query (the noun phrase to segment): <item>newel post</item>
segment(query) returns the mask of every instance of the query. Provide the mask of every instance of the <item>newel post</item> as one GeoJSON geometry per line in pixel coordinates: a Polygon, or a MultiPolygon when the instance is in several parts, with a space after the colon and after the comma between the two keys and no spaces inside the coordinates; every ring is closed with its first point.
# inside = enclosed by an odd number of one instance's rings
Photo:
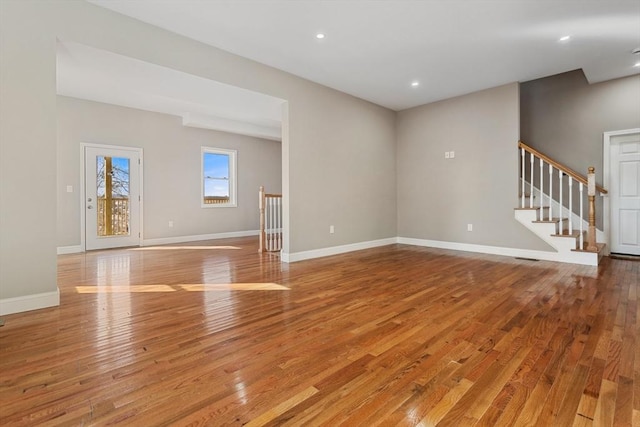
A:
{"type": "Polygon", "coordinates": [[[260,217],[259,246],[259,252],[265,252],[265,191],[264,186],[259,186],[259,209],[260,217]]]}
{"type": "Polygon", "coordinates": [[[588,251],[597,251],[596,238],[596,224],[595,201],[596,190],[595,177],[595,171],[594,167],[588,167],[588,191],[589,213],[589,222],[587,248],[588,251]]]}

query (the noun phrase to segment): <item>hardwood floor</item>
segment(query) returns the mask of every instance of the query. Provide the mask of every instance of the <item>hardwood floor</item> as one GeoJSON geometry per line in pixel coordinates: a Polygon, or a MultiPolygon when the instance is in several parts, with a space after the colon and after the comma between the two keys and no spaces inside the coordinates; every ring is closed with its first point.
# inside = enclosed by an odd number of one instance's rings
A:
{"type": "Polygon", "coordinates": [[[258,254],[255,237],[168,247],[114,250],[59,256],[60,307],[6,316],[0,331],[0,425],[170,425],[369,426],[380,425],[503,426],[640,426],[640,357],[638,288],[640,284],[640,262],[606,259],[599,268],[556,264],[400,245],[395,245],[292,264],[281,264],[276,256],[258,254]]]}

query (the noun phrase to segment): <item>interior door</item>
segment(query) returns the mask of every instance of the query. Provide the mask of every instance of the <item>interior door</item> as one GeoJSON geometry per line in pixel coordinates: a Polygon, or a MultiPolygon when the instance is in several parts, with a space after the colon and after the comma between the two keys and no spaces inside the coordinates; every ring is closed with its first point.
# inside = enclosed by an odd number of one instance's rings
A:
{"type": "Polygon", "coordinates": [[[120,147],[84,146],[85,160],[85,197],[84,201],[85,223],[85,249],[89,250],[131,246],[139,246],[141,239],[140,229],[141,219],[141,150],[135,149],[124,149],[120,147]]]}
{"type": "Polygon", "coordinates": [[[610,147],[611,193],[611,252],[623,254],[640,255],[640,133],[612,136],[610,147]]]}

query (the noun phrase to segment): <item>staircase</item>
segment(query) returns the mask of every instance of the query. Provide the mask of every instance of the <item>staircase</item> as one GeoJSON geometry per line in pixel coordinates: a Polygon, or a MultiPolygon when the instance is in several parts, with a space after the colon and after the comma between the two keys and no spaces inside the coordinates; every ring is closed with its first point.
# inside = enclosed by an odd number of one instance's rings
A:
{"type": "Polygon", "coordinates": [[[282,194],[272,194],[266,193],[264,186],[260,186],[259,191],[259,222],[260,226],[259,239],[259,247],[258,252],[280,253],[283,245],[283,215],[282,194]]]}
{"type": "Polygon", "coordinates": [[[607,194],[607,190],[595,184],[594,168],[590,168],[587,177],[581,175],[521,142],[518,142],[521,160],[520,206],[515,209],[515,218],[527,228],[556,250],[553,259],[560,262],[597,266],[604,253],[605,244],[596,242],[604,239],[604,234],[596,229],[595,198],[597,194],[602,195],[607,194]],[[584,218],[585,203],[588,207],[588,222],[584,218]],[[554,199],[554,190],[558,199],[554,199]]]}

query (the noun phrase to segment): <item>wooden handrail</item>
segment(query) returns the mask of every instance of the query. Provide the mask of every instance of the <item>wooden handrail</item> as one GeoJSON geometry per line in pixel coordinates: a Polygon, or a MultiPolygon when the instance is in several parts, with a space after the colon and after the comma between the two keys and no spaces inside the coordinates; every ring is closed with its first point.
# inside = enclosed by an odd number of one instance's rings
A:
{"type": "MultiPolygon", "coordinates": [[[[570,176],[575,180],[584,184],[584,185],[588,185],[587,178],[581,175],[569,168],[557,162],[540,152],[521,141],[518,142],[518,147],[523,149],[527,152],[536,156],[540,158],[549,164],[560,170],[564,173],[570,176]]],[[[599,193],[604,194],[608,194],[608,191],[602,187],[596,184],[596,189],[599,193]]]]}

